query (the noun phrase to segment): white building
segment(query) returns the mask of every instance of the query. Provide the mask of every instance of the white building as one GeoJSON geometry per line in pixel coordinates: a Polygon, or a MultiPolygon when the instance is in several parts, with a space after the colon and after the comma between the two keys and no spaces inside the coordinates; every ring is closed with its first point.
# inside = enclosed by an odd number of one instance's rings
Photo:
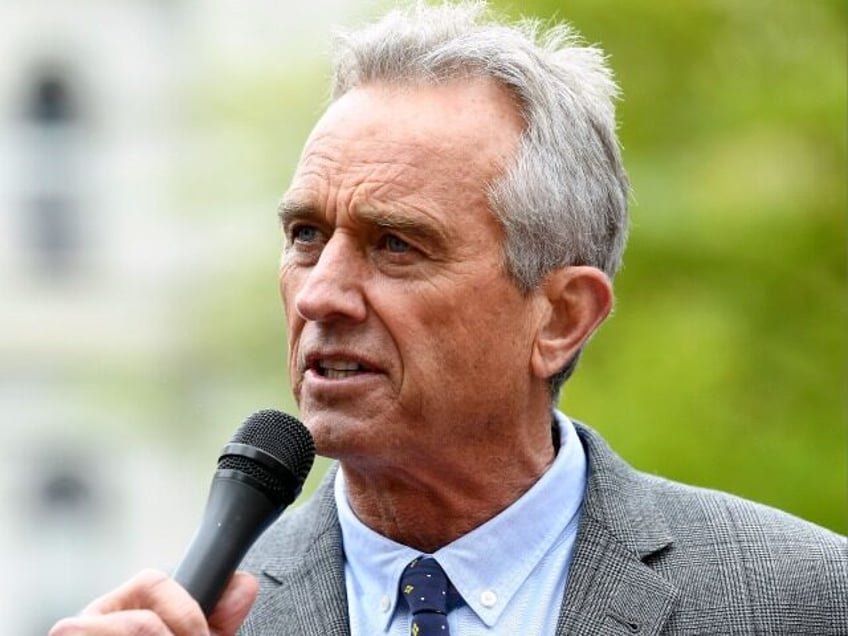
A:
{"type": "MultiPolygon", "coordinates": [[[[239,358],[239,341],[219,343],[233,354],[218,355],[215,321],[251,324],[250,310],[236,293],[229,304],[222,288],[237,287],[256,272],[267,276],[268,302],[273,304],[276,237],[273,204],[283,188],[304,132],[319,111],[329,24],[348,20],[347,2],[190,2],[174,0],[14,0],[0,4],[0,429],[0,501],[6,510],[0,522],[0,623],[5,633],[27,636],[44,633],[57,617],[72,612],[143,565],[166,567],[179,557],[202,507],[217,448],[252,407],[289,407],[283,372],[263,383],[251,382],[250,355],[239,358]],[[307,78],[306,94],[279,95],[288,77],[307,78]],[[238,112],[246,88],[256,90],[257,112],[238,112]],[[264,123],[273,122],[280,139],[265,138],[264,123]],[[231,370],[233,358],[248,371],[231,370]]],[[[282,321],[276,332],[266,335],[284,353],[282,321]]]]}

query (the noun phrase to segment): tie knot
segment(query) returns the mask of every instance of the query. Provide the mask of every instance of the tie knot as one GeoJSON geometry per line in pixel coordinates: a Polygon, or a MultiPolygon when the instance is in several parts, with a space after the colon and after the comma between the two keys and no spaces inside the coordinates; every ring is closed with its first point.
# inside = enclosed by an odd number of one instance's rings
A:
{"type": "Polygon", "coordinates": [[[402,573],[400,585],[402,595],[406,600],[413,616],[426,612],[444,615],[447,613],[447,607],[448,579],[444,571],[435,559],[428,557],[420,557],[413,560],[402,573]]]}

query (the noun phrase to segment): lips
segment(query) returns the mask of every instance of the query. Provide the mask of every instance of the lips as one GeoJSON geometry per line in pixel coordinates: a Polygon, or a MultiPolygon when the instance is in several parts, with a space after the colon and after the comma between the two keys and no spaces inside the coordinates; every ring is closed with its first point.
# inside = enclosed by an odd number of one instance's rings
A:
{"type": "Polygon", "coordinates": [[[340,380],[349,378],[368,373],[372,373],[376,370],[373,366],[355,357],[335,354],[331,355],[314,354],[308,357],[305,365],[306,369],[323,378],[330,380],[340,380]]]}

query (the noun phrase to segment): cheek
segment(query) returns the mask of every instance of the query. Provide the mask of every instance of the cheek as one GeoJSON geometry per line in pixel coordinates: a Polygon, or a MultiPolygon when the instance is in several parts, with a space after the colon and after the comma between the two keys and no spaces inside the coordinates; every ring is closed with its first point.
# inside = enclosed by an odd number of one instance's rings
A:
{"type": "Polygon", "coordinates": [[[287,330],[287,341],[289,369],[292,378],[294,377],[296,356],[298,340],[302,327],[302,322],[299,318],[294,310],[294,299],[295,295],[293,291],[296,287],[291,279],[291,275],[287,275],[281,268],[278,284],[283,313],[285,318],[287,330]]]}
{"type": "Polygon", "coordinates": [[[284,262],[281,262],[278,274],[278,289],[284,310],[287,310],[290,305],[289,291],[293,286],[291,279],[292,277],[290,270],[285,264],[284,262]]]}
{"type": "Polygon", "coordinates": [[[278,289],[284,313],[289,326],[290,331],[296,318],[295,303],[297,292],[301,285],[301,276],[290,267],[287,267],[284,262],[281,266],[278,277],[278,289]]]}
{"type": "Polygon", "coordinates": [[[487,385],[497,386],[511,368],[521,372],[526,367],[517,363],[526,359],[529,363],[533,340],[531,322],[525,303],[509,294],[485,292],[492,290],[481,290],[475,295],[469,295],[466,301],[456,306],[449,318],[438,329],[445,335],[445,363],[455,367],[458,373],[487,378],[487,385]]]}
{"type": "Polygon", "coordinates": [[[414,378],[414,382],[420,385],[444,385],[444,391],[455,391],[455,383],[467,381],[469,375],[477,375],[493,353],[497,340],[489,330],[497,328],[490,324],[490,319],[478,311],[469,311],[466,307],[471,304],[470,299],[468,303],[446,304],[424,310],[410,311],[402,315],[396,326],[395,335],[403,360],[405,373],[414,378]]]}

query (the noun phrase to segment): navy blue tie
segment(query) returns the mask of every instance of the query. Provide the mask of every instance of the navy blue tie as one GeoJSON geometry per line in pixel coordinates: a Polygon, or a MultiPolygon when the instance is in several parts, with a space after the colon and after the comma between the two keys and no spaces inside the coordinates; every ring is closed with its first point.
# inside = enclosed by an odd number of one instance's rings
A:
{"type": "Polygon", "coordinates": [[[449,636],[450,632],[447,621],[447,597],[449,581],[441,566],[431,557],[418,557],[406,567],[401,576],[400,586],[402,595],[406,600],[412,615],[410,626],[410,636],[449,636]]]}

